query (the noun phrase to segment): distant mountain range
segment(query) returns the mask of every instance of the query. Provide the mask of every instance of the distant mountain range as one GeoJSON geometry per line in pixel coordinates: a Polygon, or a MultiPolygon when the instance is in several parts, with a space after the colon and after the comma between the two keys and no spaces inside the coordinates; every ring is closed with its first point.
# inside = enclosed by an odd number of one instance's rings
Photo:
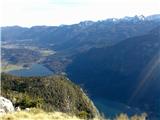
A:
{"type": "Polygon", "coordinates": [[[99,46],[97,45],[103,46],[105,42],[105,44],[116,42],[120,41],[133,36],[138,35],[144,34],[149,31],[153,28],[159,25],[159,21],[160,15],[154,15],[146,17],[143,16],[125,17],[121,19],[116,19],[114,18],[96,22],[88,21],[81,22],[78,24],[69,25],[57,26],[34,26],[30,28],[26,28],[17,26],[7,27],[2,27],[2,41],[9,40],[17,40],[32,39],[41,43],[45,43],[49,42],[50,43],[54,43],[57,49],[70,49],[74,47],[80,46],[86,46],[86,43],[89,46],[99,46]]]}
{"type": "Polygon", "coordinates": [[[160,14],[145,17],[143,16],[126,17],[119,19],[113,18],[95,22],[91,21],[86,21],[71,25],[51,26],[34,26],[30,28],[26,28],[17,26],[5,27],[1,27],[2,35],[2,47],[4,43],[6,47],[2,49],[2,61],[6,61],[13,64],[13,58],[9,58],[14,55],[14,64],[18,64],[22,63],[30,57],[34,57],[38,59],[28,59],[32,62],[37,62],[46,66],[56,73],[65,72],[71,80],[79,84],[83,84],[93,98],[101,98],[120,102],[135,107],[137,107],[145,111],[152,116],[160,117],[159,111],[160,109],[160,90],[159,86],[160,80],[160,42],[160,14]],[[53,50],[57,53],[43,57],[38,53],[40,49],[46,49],[53,50]],[[27,46],[28,48],[32,47],[32,49],[27,49],[22,52],[26,54],[21,55],[22,48],[13,48],[13,45],[18,46],[27,46]],[[36,50],[33,48],[38,47],[36,50]]]}
{"type": "Polygon", "coordinates": [[[140,35],[143,35],[147,33],[154,28],[160,25],[159,17],[160,15],[154,15],[146,17],[142,16],[126,17],[119,19],[117,19],[113,18],[95,22],[89,21],[80,22],[79,24],[68,25],[56,26],[34,26],[30,28],[18,27],[20,26],[3,27],[1,28],[2,36],[1,34],[2,40],[3,41],[7,41],[12,43],[19,42],[29,41],[25,43],[31,46],[36,45],[34,46],[38,46],[41,48],[48,48],[56,51],[57,53],[56,55],[50,56],[47,58],[43,64],[45,64],[51,69],[56,72],[63,71],[65,70],[62,66],[60,70],[59,68],[55,67],[50,63],[49,62],[54,60],[60,64],[66,63],[67,64],[71,61],[70,58],[71,57],[78,53],[87,51],[92,48],[99,48],[109,46],[111,46],[119,42],[128,38],[140,35]]]}
{"type": "Polygon", "coordinates": [[[31,39],[35,42],[37,42],[42,45],[43,44],[48,45],[52,43],[54,44],[54,49],[63,51],[65,50],[70,51],[76,48],[76,50],[81,51],[88,49],[92,47],[100,47],[113,44],[125,39],[131,37],[147,33],[148,32],[152,29],[158,25],[160,25],[160,21],[159,19],[160,15],[153,15],[151,16],[145,17],[143,16],[125,17],[121,19],[116,19],[114,18],[96,22],[88,21],[81,22],[78,24],[69,25],[57,26],[34,26],[30,28],[26,28],[17,26],[7,27],[2,27],[2,41],[5,41],[12,40],[10,41],[17,40],[31,39]]]}

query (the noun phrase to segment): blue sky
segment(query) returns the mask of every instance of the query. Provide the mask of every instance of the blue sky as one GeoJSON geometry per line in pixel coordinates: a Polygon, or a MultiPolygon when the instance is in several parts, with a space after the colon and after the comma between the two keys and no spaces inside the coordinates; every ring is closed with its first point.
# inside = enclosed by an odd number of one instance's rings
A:
{"type": "Polygon", "coordinates": [[[92,21],[103,20],[109,18],[118,18],[126,16],[143,15],[159,14],[160,12],[160,0],[1,0],[2,4],[0,5],[2,5],[1,10],[2,8],[1,21],[1,26],[6,26],[17,25],[24,26],[28,27],[36,25],[53,25],[70,24],[77,23],[81,21],[88,20],[94,20],[92,21]]]}

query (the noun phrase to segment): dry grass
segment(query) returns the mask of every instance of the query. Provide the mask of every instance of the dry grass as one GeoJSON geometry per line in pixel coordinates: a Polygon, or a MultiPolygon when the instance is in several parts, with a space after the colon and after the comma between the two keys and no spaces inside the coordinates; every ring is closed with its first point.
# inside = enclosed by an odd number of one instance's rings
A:
{"type": "Polygon", "coordinates": [[[9,113],[5,115],[1,116],[2,120],[81,120],[79,119],[78,118],[74,116],[68,115],[64,113],[59,112],[47,113],[41,110],[33,109],[32,110],[28,112],[26,111],[22,111],[13,113],[9,113]]]}
{"type": "Polygon", "coordinates": [[[145,113],[142,114],[138,116],[139,115],[135,115],[129,118],[126,114],[121,114],[118,116],[117,116],[115,120],[146,120],[147,114],[145,113]]]}
{"type": "MultiPolygon", "coordinates": [[[[83,119],[78,118],[75,116],[64,113],[60,112],[45,112],[42,110],[34,108],[33,108],[29,111],[22,111],[18,112],[10,113],[3,115],[0,116],[0,120],[85,120],[83,119]]],[[[135,115],[129,118],[126,114],[121,114],[114,119],[113,120],[146,120],[146,114],[144,113],[139,116],[135,115]]],[[[95,118],[92,120],[105,120],[101,118],[102,119],[95,118]]],[[[112,119],[104,119],[106,120],[110,120],[112,119]]]]}
{"type": "MultiPolygon", "coordinates": [[[[2,115],[0,116],[0,120],[84,120],[76,117],[76,116],[65,114],[67,113],[55,112],[47,112],[49,113],[42,111],[44,110],[34,109],[34,108],[29,111],[23,111],[11,113],[5,114],[7,115],[2,115]]],[[[93,120],[97,120],[99,119],[95,119],[93,120]]]]}

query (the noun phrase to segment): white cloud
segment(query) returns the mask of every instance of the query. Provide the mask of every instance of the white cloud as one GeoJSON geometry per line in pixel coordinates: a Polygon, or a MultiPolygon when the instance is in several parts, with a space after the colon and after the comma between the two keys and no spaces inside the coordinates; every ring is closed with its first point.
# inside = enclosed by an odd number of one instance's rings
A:
{"type": "Polygon", "coordinates": [[[2,3],[2,26],[11,25],[31,26],[36,25],[51,25],[70,24],[75,23],[80,21],[89,20],[96,20],[105,19],[111,17],[122,17],[127,15],[129,16],[133,16],[136,14],[140,15],[141,14],[147,15],[160,13],[160,0],[3,0],[2,3]]]}

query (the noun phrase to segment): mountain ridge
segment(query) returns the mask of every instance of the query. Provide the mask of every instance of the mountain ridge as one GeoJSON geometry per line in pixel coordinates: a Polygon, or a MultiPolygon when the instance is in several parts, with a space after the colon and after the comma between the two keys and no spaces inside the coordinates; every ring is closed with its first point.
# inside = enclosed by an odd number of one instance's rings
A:
{"type": "Polygon", "coordinates": [[[69,26],[77,24],[84,25],[89,25],[96,22],[101,21],[114,21],[112,22],[116,21],[121,20],[127,19],[125,20],[130,20],[136,18],[138,18],[140,20],[146,20],[151,21],[152,20],[156,20],[160,18],[160,14],[153,14],[151,15],[146,16],[142,15],[138,15],[130,16],[126,16],[119,18],[115,18],[113,17],[102,20],[93,21],[91,20],[85,20],[78,22],[80,23],[75,23],[67,25],[68,24],[54,25],[50,25],[52,26],[46,25],[39,25],[28,27],[24,27],[19,25],[5,26],[1,26],[1,28],[8,27],[20,27],[25,28],[40,27],[52,27],[50,26],[54,27],[58,27],[69,26]]]}
{"type": "Polygon", "coordinates": [[[160,90],[156,84],[157,84],[160,79],[159,72],[159,63],[160,39],[160,35],[158,30],[160,30],[158,26],[157,28],[145,35],[130,38],[126,40],[122,41],[117,44],[113,46],[101,48],[94,48],[88,51],[89,52],[82,53],[78,55],[74,58],[72,63],[68,66],[66,71],[70,79],[78,84],[83,84],[91,94],[95,97],[105,98],[107,96],[109,100],[117,101],[138,107],[139,107],[145,110],[152,110],[148,113],[151,114],[153,110],[155,114],[156,113],[159,117],[158,111],[155,112],[157,102],[153,101],[160,98],[158,96],[160,90]],[[149,108],[145,107],[144,103],[145,104],[150,105],[149,108]],[[151,98],[147,97],[148,94],[151,98]],[[141,89],[144,92],[140,92],[141,89]],[[155,32],[152,31],[157,31],[155,32]]]}

